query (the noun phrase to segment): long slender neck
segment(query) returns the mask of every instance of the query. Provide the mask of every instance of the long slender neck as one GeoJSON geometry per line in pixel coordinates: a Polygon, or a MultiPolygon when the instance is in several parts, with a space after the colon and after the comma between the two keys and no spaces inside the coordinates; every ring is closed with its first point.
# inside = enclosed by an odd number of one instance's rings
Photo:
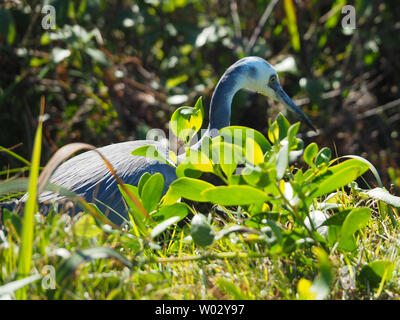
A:
{"type": "MultiPolygon", "coordinates": [[[[243,88],[244,79],[242,73],[244,68],[240,67],[229,68],[224,74],[218,83],[212,97],[210,106],[209,119],[209,124],[207,130],[198,141],[190,147],[197,150],[201,149],[202,140],[206,137],[215,137],[218,133],[219,130],[230,125],[231,111],[231,105],[233,98],[237,91],[243,88]]],[[[183,154],[181,160],[184,160],[183,154]]]]}
{"type": "Polygon", "coordinates": [[[230,125],[231,111],[231,105],[233,98],[237,91],[241,89],[242,85],[241,78],[239,74],[241,70],[234,69],[236,70],[228,70],[222,77],[218,83],[215,90],[211,100],[209,116],[209,123],[208,130],[215,129],[219,130],[230,125]]]}

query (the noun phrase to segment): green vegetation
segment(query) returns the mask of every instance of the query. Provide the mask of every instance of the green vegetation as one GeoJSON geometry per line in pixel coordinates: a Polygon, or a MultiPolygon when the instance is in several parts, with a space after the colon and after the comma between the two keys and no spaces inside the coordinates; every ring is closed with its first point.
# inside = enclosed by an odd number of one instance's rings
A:
{"type": "MultiPolygon", "coordinates": [[[[398,211],[400,198],[391,195],[382,188],[367,190],[360,189],[354,181],[368,170],[377,171],[367,160],[356,156],[332,159],[329,148],[319,149],[314,142],[304,149],[305,168],[300,168],[290,163],[303,153],[304,142],[296,136],[300,123],[291,125],[281,113],[269,126],[268,139],[253,129],[242,127],[228,127],[220,130],[220,137],[203,139],[209,143],[199,150],[189,149],[190,139],[197,130],[187,130],[188,126],[200,130],[202,119],[197,113],[203,109],[200,98],[192,111],[182,113],[182,108],[175,110],[170,125],[176,129],[175,133],[186,143],[186,159],[176,167],[178,178],[170,186],[166,194],[162,195],[164,180],[160,173],[143,175],[138,186],[120,185],[120,189],[130,209],[127,224],[122,230],[111,223],[92,205],[77,216],[71,217],[52,210],[46,217],[36,213],[34,221],[32,206],[26,205],[24,220],[6,209],[3,218],[8,234],[4,235],[0,255],[2,263],[2,280],[7,284],[0,288],[0,294],[23,298],[72,299],[81,298],[110,299],[114,298],[237,299],[283,298],[288,299],[363,298],[398,298],[399,290],[396,268],[398,260],[398,211]],[[40,276],[41,269],[54,266],[53,289],[42,285],[49,275],[40,276]],[[218,185],[199,179],[209,172],[220,180],[218,185]],[[31,256],[36,276],[29,274],[31,256]]],[[[11,191],[16,180],[0,184],[0,190],[11,191]]],[[[145,155],[143,146],[131,152],[135,155],[145,155]]],[[[30,187],[37,177],[32,173],[30,187]]],[[[161,154],[153,154],[154,158],[160,160],[161,154]]],[[[40,126],[37,135],[41,134],[40,126]]]]}
{"type": "Polygon", "coordinates": [[[0,226],[0,298],[33,299],[400,299],[399,243],[400,173],[399,107],[400,77],[398,27],[399,7],[397,1],[342,0],[328,1],[230,1],[221,6],[214,0],[117,1],[113,0],[31,0],[0,2],[0,204],[29,192],[28,202],[21,213],[3,209],[0,226]],[[151,145],[132,150],[132,154],[155,158],[176,168],[178,178],[164,195],[162,174],[144,174],[137,186],[124,185],[113,172],[130,211],[126,227],[116,226],[96,207],[69,191],[48,183],[49,176],[58,164],[77,152],[115,142],[145,138],[149,128],[171,129],[184,147],[186,159],[178,165],[176,155],[172,150],[167,159],[151,145]],[[200,151],[188,147],[207,118],[206,108],[219,77],[235,60],[248,55],[262,56],[278,68],[285,89],[312,119],[320,132],[310,134],[291,122],[291,115],[279,113],[280,106],[264,98],[244,92],[238,93],[233,101],[232,126],[221,129],[219,137],[203,139],[200,151]],[[82,212],[72,217],[54,208],[46,215],[37,214],[36,195],[44,190],[51,190],[63,194],[80,207],[82,212]],[[342,29],[341,8],[347,4],[355,5],[357,29],[342,29]],[[43,29],[41,8],[45,2],[54,6],[56,13],[55,28],[43,29]]]}

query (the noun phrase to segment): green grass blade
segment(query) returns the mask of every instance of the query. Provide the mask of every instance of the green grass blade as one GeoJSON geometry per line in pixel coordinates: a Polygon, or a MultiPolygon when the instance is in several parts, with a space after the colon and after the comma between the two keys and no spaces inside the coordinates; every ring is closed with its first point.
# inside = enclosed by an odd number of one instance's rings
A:
{"type": "Polygon", "coordinates": [[[30,162],[24,158],[20,156],[12,151],[2,146],[0,146],[0,152],[3,151],[7,153],[20,161],[29,166],[30,164],[30,162]]]}
{"type": "MultiPolygon", "coordinates": [[[[42,117],[40,117],[38,126],[35,137],[32,159],[31,163],[29,185],[28,190],[29,196],[25,208],[24,213],[21,248],[20,248],[18,262],[18,278],[29,276],[31,265],[34,222],[34,215],[37,204],[37,185],[39,174],[41,150],[42,131],[43,127],[42,117]]],[[[27,299],[27,291],[25,286],[16,292],[16,299],[27,299]]],[[[44,106],[44,100],[42,97],[41,114],[43,116],[44,106]]]]}

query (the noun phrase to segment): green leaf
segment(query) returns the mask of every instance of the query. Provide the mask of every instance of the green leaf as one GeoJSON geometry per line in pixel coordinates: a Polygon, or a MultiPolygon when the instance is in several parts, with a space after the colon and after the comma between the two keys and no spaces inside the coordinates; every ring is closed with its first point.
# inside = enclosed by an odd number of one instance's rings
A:
{"type": "Polygon", "coordinates": [[[393,262],[385,260],[381,260],[379,261],[374,261],[370,262],[367,266],[364,266],[360,273],[360,279],[369,282],[372,287],[377,287],[384,277],[387,281],[391,280],[395,268],[395,264],[393,262]]]}
{"type": "Polygon", "coordinates": [[[347,216],[351,211],[352,210],[348,209],[339,212],[331,216],[326,220],[325,220],[321,226],[332,226],[330,225],[342,226],[342,225],[344,221],[347,216]]]}
{"type": "Polygon", "coordinates": [[[209,245],[212,244],[215,238],[215,234],[213,230],[209,224],[208,223],[204,215],[200,214],[196,214],[193,218],[191,224],[191,233],[193,241],[198,245],[204,247],[209,245]]]}
{"type": "Polygon", "coordinates": [[[287,138],[289,143],[289,149],[291,150],[296,149],[299,147],[300,139],[297,139],[296,136],[300,127],[300,122],[297,122],[289,127],[287,134],[287,138]]]}
{"type": "MultiPolygon", "coordinates": [[[[119,184],[118,187],[120,191],[130,210],[130,216],[133,220],[132,222],[139,230],[142,235],[147,235],[148,231],[145,224],[145,220],[146,218],[140,209],[135,203],[123,189],[119,184]]],[[[133,195],[141,204],[141,201],[139,195],[138,188],[135,186],[125,184],[125,186],[133,195]]]]}
{"type": "Polygon", "coordinates": [[[332,167],[329,167],[327,172],[323,175],[317,176],[316,182],[318,183],[318,187],[310,196],[310,198],[315,198],[333,191],[345,186],[356,179],[368,170],[369,166],[362,161],[355,159],[351,159],[332,167]]]}
{"type": "Polygon", "coordinates": [[[264,155],[261,148],[256,141],[249,137],[246,140],[245,159],[253,165],[258,165],[264,162],[264,155]]]}
{"type": "Polygon", "coordinates": [[[374,188],[374,189],[366,191],[365,193],[370,197],[384,202],[394,207],[400,208],[400,197],[395,196],[391,195],[388,191],[382,188],[374,188]]]}
{"type": "Polygon", "coordinates": [[[331,151],[329,148],[325,147],[318,152],[318,153],[315,159],[315,164],[317,167],[322,164],[324,163],[328,165],[331,158],[331,151]]]}
{"type": "Polygon", "coordinates": [[[242,126],[231,126],[220,129],[220,134],[224,141],[233,144],[238,145],[243,148],[246,148],[246,142],[247,138],[253,139],[261,148],[264,153],[271,150],[271,145],[267,139],[265,138],[263,134],[256,130],[242,126]]]}
{"type": "Polygon", "coordinates": [[[151,216],[152,219],[157,222],[161,222],[166,220],[172,217],[176,216],[180,217],[180,220],[184,219],[187,215],[188,214],[190,209],[188,207],[185,203],[177,203],[170,205],[161,207],[158,211],[151,216]]]}
{"type": "Polygon", "coordinates": [[[365,227],[368,223],[371,217],[371,210],[368,208],[355,208],[347,215],[345,219],[341,228],[340,234],[339,247],[349,251],[353,251],[356,247],[354,236],[353,236],[355,232],[365,227]]]}
{"type": "Polygon", "coordinates": [[[196,103],[195,108],[185,106],[177,109],[173,114],[170,121],[170,127],[173,133],[186,144],[189,144],[196,132],[200,130],[203,121],[204,113],[201,96],[196,103]]]}
{"type": "Polygon", "coordinates": [[[146,183],[148,179],[152,176],[149,172],[145,172],[141,177],[140,179],[137,188],[138,186],[138,192],[140,197],[142,196],[142,192],[144,184],[146,183]]]}
{"type": "Polygon", "coordinates": [[[310,166],[308,167],[314,167],[314,163],[313,160],[316,156],[318,152],[318,145],[314,142],[307,146],[304,152],[304,158],[305,162],[310,166]]]}
{"type": "Polygon", "coordinates": [[[208,202],[207,198],[201,194],[203,191],[214,187],[213,185],[207,182],[200,180],[186,177],[182,177],[174,181],[170,186],[165,197],[166,198],[164,202],[166,204],[170,204],[176,202],[180,197],[185,198],[189,200],[201,202],[208,202]]]}
{"type": "Polygon", "coordinates": [[[279,138],[279,127],[277,121],[275,121],[269,125],[268,132],[268,137],[270,141],[274,144],[278,143],[280,141],[279,138]]]}
{"type": "Polygon", "coordinates": [[[369,166],[369,168],[373,174],[377,181],[380,187],[382,188],[383,186],[381,179],[378,172],[374,166],[367,160],[359,156],[353,155],[347,155],[339,158],[337,159],[344,158],[349,158],[358,160],[363,162],[369,166]]]}
{"type": "Polygon", "coordinates": [[[212,148],[213,162],[219,164],[226,176],[229,177],[234,173],[239,162],[243,161],[243,150],[239,146],[232,144],[224,142],[212,142],[212,148]]]}
{"type": "Polygon", "coordinates": [[[174,216],[162,222],[152,229],[152,230],[149,237],[154,238],[159,235],[172,225],[177,223],[177,222],[181,220],[181,217],[179,216],[174,216]]]}
{"type": "Polygon", "coordinates": [[[248,184],[255,186],[257,185],[261,178],[263,173],[262,172],[259,167],[253,167],[247,166],[242,170],[241,174],[243,178],[247,183],[248,184]]]}
{"type": "Polygon", "coordinates": [[[289,145],[287,139],[286,139],[281,142],[281,144],[282,144],[277,156],[276,161],[277,179],[278,181],[282,179],[288,166],[289,162],[289,145]]]}
{"type": "Polygon", "coordinates": [[[157,205],[161,199],[164,187],[164,178],[161,173],[157,173],[148,178],[143,187],[141,198],[143,206],[147,212],[151,212],[156,209],[157,205]]]}
{"type": "Polygon", "coordinates": [[[79,220],[75,223],[74,228],[73,227],[76,236],[81,237],[87,238],[89,239],[100,235],[103,233],[102,229],[101,229],[96,225],[95,220],[91,215],[86,214],[79,218],[79,220]]]}
{"type": "Polygon", "coordinates": [[[279,113],[276,119],[277,125],[278,123],[279,133],[279,141],[281,141],[285,138],[287,137],[288,131],[290,127],[290,123],[282,113],[279,113]]]}
{"type": "Polygon", "coordinates": [[[204,152],[196,150],[190,149],[188,150],[189,154],[186,157],[182,163],[190,164],[190,168],[203,172],[212,172],[214,171],[213,166],[213,164],[211,160],[204,152]]]}
{"type": "Polygon", "coordinates": [[[204,198],[211,202],[222,205],[227,205],[231,206],[238,205],[247,205],[255,203],[264,202],[269,199],[268,195],[264,192],[258,189],[254,188],[250,186],[242,185],[233,185],[227,186],[214,187],[210,189],[204,190],[201,194],[204,198]]]}
{"type": "Polygon", "coordinates": [[[141,156],[153,159],[169,165],[173,167],[176,167],[169,160],[160,153],[154,145],[147,145],[136,148],[130,153],[135,156],[141,156]]]}

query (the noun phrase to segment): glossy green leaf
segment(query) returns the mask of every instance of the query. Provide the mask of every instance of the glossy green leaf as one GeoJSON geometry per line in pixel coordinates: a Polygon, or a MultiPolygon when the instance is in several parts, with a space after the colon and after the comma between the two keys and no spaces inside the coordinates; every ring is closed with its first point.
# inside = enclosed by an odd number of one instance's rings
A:
{"type": "Polygon", "coordinates": [[[318,177],[318,188],[312,193],[310,197],[313,198],[323,195],[336,190],[341,187],[345,186],[356,179],[368,170],[369,166],[365,163],[359,160],[355,159],[351,159],[344,162],[335,166],[329,167],[328,172],[323,176],[318,177]]]}
{"type": "Polygon", "coordinates": [[[264,192],[258,189],[254,188],[250,186],[242,185],[232,185],[230,186],[224,186],[216,187],[203,191],[201,194],[204,198],[211,202],[222,205],[247,205],[255,203],[267,201],[268,195],[264,192]]]}
{"type": "Polygon", "coordinates": [[[330,292],[333,279],[332,268],[327,253],[322,249],[317,247],[313,247],[313,252],[316,256],[318,260],[318,264],[319,272],[317,276],[314,280],[310,290],[311,291],[316,293],[316,299],[320,300],[327,298],[330,292]]]}
{"type": "Polygon", "coordinates": [[[151,216],[152,219],[157,222],[161,222],[166,220],[172,217],[176,216],[180,217],[179,221],[180,220],[184,219],[188,214],[190,210],[186,204],[184,203],[174,203],[174,204],[166,206],[161,207],[158,211],[151,216]]]}
{"type": "Polygon", "coordinates": [[[369,166],[369,168],[373,174],[377,181],[380,187],[382,188],[383,186],[381,179],[377,170],[372,164],[372,163],[365,159],[359,156],[353,155],[348,155],[338,158],[348,158],[358,160],[363,162],[369,166]]]}
{"type": "Polygon", "coordinates": [[[393,273],[395,269],[395,265],[393,262],[385,260],[380,260],[378,261],[371,261],[368,265],[364,266],[360,273],[360,279],[365,282],[368,281],[372,287],[377,287],[382,280],[383,276],[387,282],[392,279],[393,273]]]}
{"type": "Polygon", "coordinates": [[[147,212],[151,212],[156,209],[157,205],[161,198],[163,192],[164,186],[164,176],[160,173],[156,173],[149,178],[145,183],[143,187],[142,192],[141,198],[143,206],[147,212]]]}
{"type": "Polygon", "coordinates": [[[274,144],[275,144],[280,141],[279,138],[279,127],[277,121],[275,121],[271,123],[268,128],[268,137],[270,141],[274,144]]]}
{"type": "Polygon", "coordinates": [[[169,165],[175,168],[174,164],[169,161],[165,156],[160,153],[154,145],[146,145],[137,148],[132,151],[131,154],[135,156],[141,156],[160,161],[161,162],[169,165]]]}
{"type": "Polygon", "coordinates": [[[300,127],[300,122],[297,122],[289,127],[287,134],[287,138],[289,143],[289,149],[292,150],[298,150],[299,145],[302,141],[301,140],[296,138],[296,134],[297,134],[300,127]]]}
{"type": "Polygon", "coordinates": [[[271,149],[271,145],[267,139],[265,138],[263,134],[256,130],[242,126],[230,126],[221,129],[220,134],[225,142],[231,143],[239,146],[245,149],[246,145],[246,139],[249,138],[253,139],[261,148],[264,153],[271,149]]]}
{"type": "Polygon", "coordinates": [[[243,151],[241,147],[237,145],[224,142],[212,142],[212,150],[213,162],[219,164],[226,176],[229,177],[233,174],[237,167],[238,163],[243,161],[243,151]]]}
{"type": "Polygon", "coordinates": [[[318,153],[318,145],[314,142],[310,144],[306,147],[306,148],[303,156],[305,161],[310,167],[314,167],[314,163],[313,160],[316,156],[318,153]]]}
{"type": "Polygon", "coordinates": [[[346,217],[341,228],[340,234],[339,247],[351,251],[355,249],[355,245],[354,233],[359,230],[365,227],[368,223],[371,217],[371,211],[369,208],[365,208],[361,207],[362,208],[356,208],[351,211],[346,217]]]}
{"type": "Polygon", "coordinates": [[[279,141],[281,141],[285,138],[287,137],[288,131],[291,125],[284,115],[280,112],[276,118],[276,121],[278,125],[279,131],[279,141]]]}
{"type": "Polygon", "coordinates": [[[148,179],[152,176],[149,172],[145,172],[141,177],[140,179],[137,188],[138,186],[138,192],[140,197],[142,196],[142,192],[144,184],[146,183],[148,179]]]}
{"type": "Polygon", "coordinates": [[[264,156],[263,152],[261,148],[256,141],[249,137],[246,140],[245,159],[253,165],[258,165],[264,162],[264,156]]]}
{"type": "Polygon", "coordinates": [[[180,139],[186,143],[189,143],[198,130],[199,131],[202,125],[204,113],[202,103],[201,96],[196,103],[195,108],[189,107],[181,107],[176,110],[173,114],[170,121],[170,127],[173,133],[180,139]]]}
{"type": "Polygon", "coordinates": [[[190,162],[190,163],[194,169],[204,172],[213,172],[213,163],[211,159],[203,152],[197,150],[189,149],[189,153],[183,162],[190,162]]]}
{"type": "Polygon", "coordinates": [[[189,200],[201,202],[206,202],[209,200],[204,196],[202,194],[203,191],[214,187],[213,185],[207,182],[201,180],[185,177],[176,179],[170,186],[166,194],[164,204],[170,204],[175,202],[181,197],[189,200]]]}
{"type": "Polygon", "coordinates": [[[329,148],[325,147],[320,150],[315,158],[315,164],[317,167],[322,164],[324,163],[328,165],[331,158],[331,151],[329,148]]]}

